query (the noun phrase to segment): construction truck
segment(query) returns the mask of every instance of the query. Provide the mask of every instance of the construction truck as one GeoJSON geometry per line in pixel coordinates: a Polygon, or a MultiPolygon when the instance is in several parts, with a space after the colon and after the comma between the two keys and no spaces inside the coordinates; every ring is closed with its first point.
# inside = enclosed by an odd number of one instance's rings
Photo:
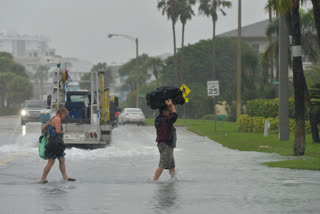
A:
{"type": "MultiPolygon", "coordinates": [[[[58,108],[63,106],[67,108],[69,112],[68,117],[62,122],[64,133],[64,143],[68,146],[75,146],[80,147],[84,146],[97,147],[104,147],[111,143],[112,130],[114,121],[110,119],[110,93],[108,88],[105,88],[104,81],[104,72],[91,71],[91,90],[69,90],[68,83],[70,83],[67,69],[58,68],[54,73],[52,92],[47,99],[48,110],[40,112],[40,119],[43,124],[53,117],[58,108]]],[[[117,108],[118,103],[114,103],[113,107],[117,108]]]]}

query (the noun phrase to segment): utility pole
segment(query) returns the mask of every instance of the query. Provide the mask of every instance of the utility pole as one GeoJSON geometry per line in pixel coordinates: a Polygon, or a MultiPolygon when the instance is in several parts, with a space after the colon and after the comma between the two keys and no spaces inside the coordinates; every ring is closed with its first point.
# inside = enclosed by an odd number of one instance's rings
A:
{"type": "Polygon", "coordinates": [[[138,55],[139,57],[138,48],[138,38],[135,39],[136,45],[136,68],[137,72],[136,85],[136,108],[139,108],[139,86],[140,86],[139,82],[140,78],[139,66],[138,55]]]}
{"type": "Polygon", "coordinates": [[[279,39],[279,63],[280,61],[279,68],[280,72],[279,77],[280,75],[279,96],[279,138],[281,141],[285,141],[289,140],[289,115],[288,108],[289,110],[288,97],[288,50],[289,46],[288,41],[288,27],[286,22],[286,18],[283,14],[280,17],[279,34],[280,32],[279,39]]]}
{"type": "Polygon", "coordinates": [[[236,105],[236,118],[238,119],[241,113],[241,0],[238,0],[238,45],[237,50],[238,48],[237,61],[237,88],[236,105]]]}
{"type": "Polygon", "coordinates": [[[138,51],[138,37],[135,38],[129,35],[123,34],[108,34],[108,38],[112,38],[114,36],[118,36],[126,38],[130,40],[135,41],[136,47],[136,73],[137,71],[136,78],[136,108],[139,108],[139,82],[140,78],[139,63],[138,58],[139,54],[138,51]]]}

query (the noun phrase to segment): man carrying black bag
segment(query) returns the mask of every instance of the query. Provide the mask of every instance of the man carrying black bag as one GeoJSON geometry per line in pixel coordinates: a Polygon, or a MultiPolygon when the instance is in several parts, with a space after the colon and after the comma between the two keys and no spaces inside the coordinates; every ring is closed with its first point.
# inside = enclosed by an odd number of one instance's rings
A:
{"type": "Polygon", "coordinates": [[[174,124],[178,117],[175,107],[171,99],[165,101],[166,105],[159,109],[160,114],[155,120],[155,125],[157,132],[157,136],[156,141],[158,142],[157,146],[160,154],[160,158],[159,165],[155,173],[153,181],[157,181],[161,175],[164,169],[169,169],[169,172],[172,178],[175,176],[175,163],[173,153],[173,151],[176,145],[176,130],[173,124],[174,124]]]}
{"type": "Polygon", "coordinates": [[[45,154],[48,159],[48,162],[43,171],[43,174],[40,180],[40,183],[45,183],[49,182],[46,179],[47,176],[55,162],[55,159],[58,158],[59,162],[59,167],[65,181],[74,181],[77,179],[70,178],[67,176],[65,164],[65,157],[64,159],[65,154],[64,152],[65,146],[63,142],[63,135],[64,133],[61,121],[65,119],[68,114],[68,110],[64,107],[62,107],[57,110],[56,115],[56,116],[51,119],[50,120],[50,121],[43,126],[42,131],[43,133],[47,134],[47,136],[48,142],[47,142],[45,154]]]}

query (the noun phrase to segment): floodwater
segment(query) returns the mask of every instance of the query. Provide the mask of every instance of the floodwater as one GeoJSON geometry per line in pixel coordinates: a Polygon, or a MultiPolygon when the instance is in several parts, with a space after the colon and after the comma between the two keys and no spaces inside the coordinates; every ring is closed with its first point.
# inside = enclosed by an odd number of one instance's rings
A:
{"type": "Polygon", "coordinates": [[[0,214],[27,214],[60,213],[67,214],[131,213],[179,213],[183,214],[228,213],[273,213],[320,213],[320,173],[316,171],[269,168],[260,164],[264,162],[280,160],[285,158],[274,154],[266,154],[254,152],[241,152],[225,148],[209,139],[189,132],[182,128],[177,129],[178,140],[175,155],[177,175],[175,179],[171,179],[168,172],[165,170],[159,181],[153,183],[152,178],[158,163],[159,156],[155,141],[155,129],[151,126],[121,126],[113,131],[113,141],[111,146],[102,149],[88,150],[73,148],[66,150],[66,163],[68,175],[77,179],[77,182],[63,182],[57,162],[54,166],[48,177],[49,184],[38,184],[45,161],[39,158],[37,151],[37,141],[40,131],[40,123],[31,123],[21,128],[18,118],[0,118],[0,214]]]}

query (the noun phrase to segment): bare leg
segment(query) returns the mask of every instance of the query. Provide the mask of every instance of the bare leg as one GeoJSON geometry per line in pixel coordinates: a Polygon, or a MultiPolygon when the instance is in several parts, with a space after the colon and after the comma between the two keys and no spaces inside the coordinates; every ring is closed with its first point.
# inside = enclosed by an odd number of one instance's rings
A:
{"type": "Polygon", "coordinates": [[[44,168],[43,170],[43,174],[40,180],[40,182],[42,182],[46,181],[46,178],[55,162],[55,159],[49,159],[47,164],[44,168]]]}
{"type": "Polygon", "coordinates": [[[172,179],[173,178],[175,177],[175,168],[170,168],[169,172],[172,179]]]}
{"type": "Polygon", "coordinates": [[[153,181],[157,181],[161,175],[163,171],[163,168],[158,167],[155,173],[153,181]]]}
{"type": "Polygon", "coordinates": [[[64,180],[68,180],[68,177],[66,171],[65,162],[65,158],[63,157],[61,158],[59,158],[59,168],[61,172],[64,179],[64,180]]]}

